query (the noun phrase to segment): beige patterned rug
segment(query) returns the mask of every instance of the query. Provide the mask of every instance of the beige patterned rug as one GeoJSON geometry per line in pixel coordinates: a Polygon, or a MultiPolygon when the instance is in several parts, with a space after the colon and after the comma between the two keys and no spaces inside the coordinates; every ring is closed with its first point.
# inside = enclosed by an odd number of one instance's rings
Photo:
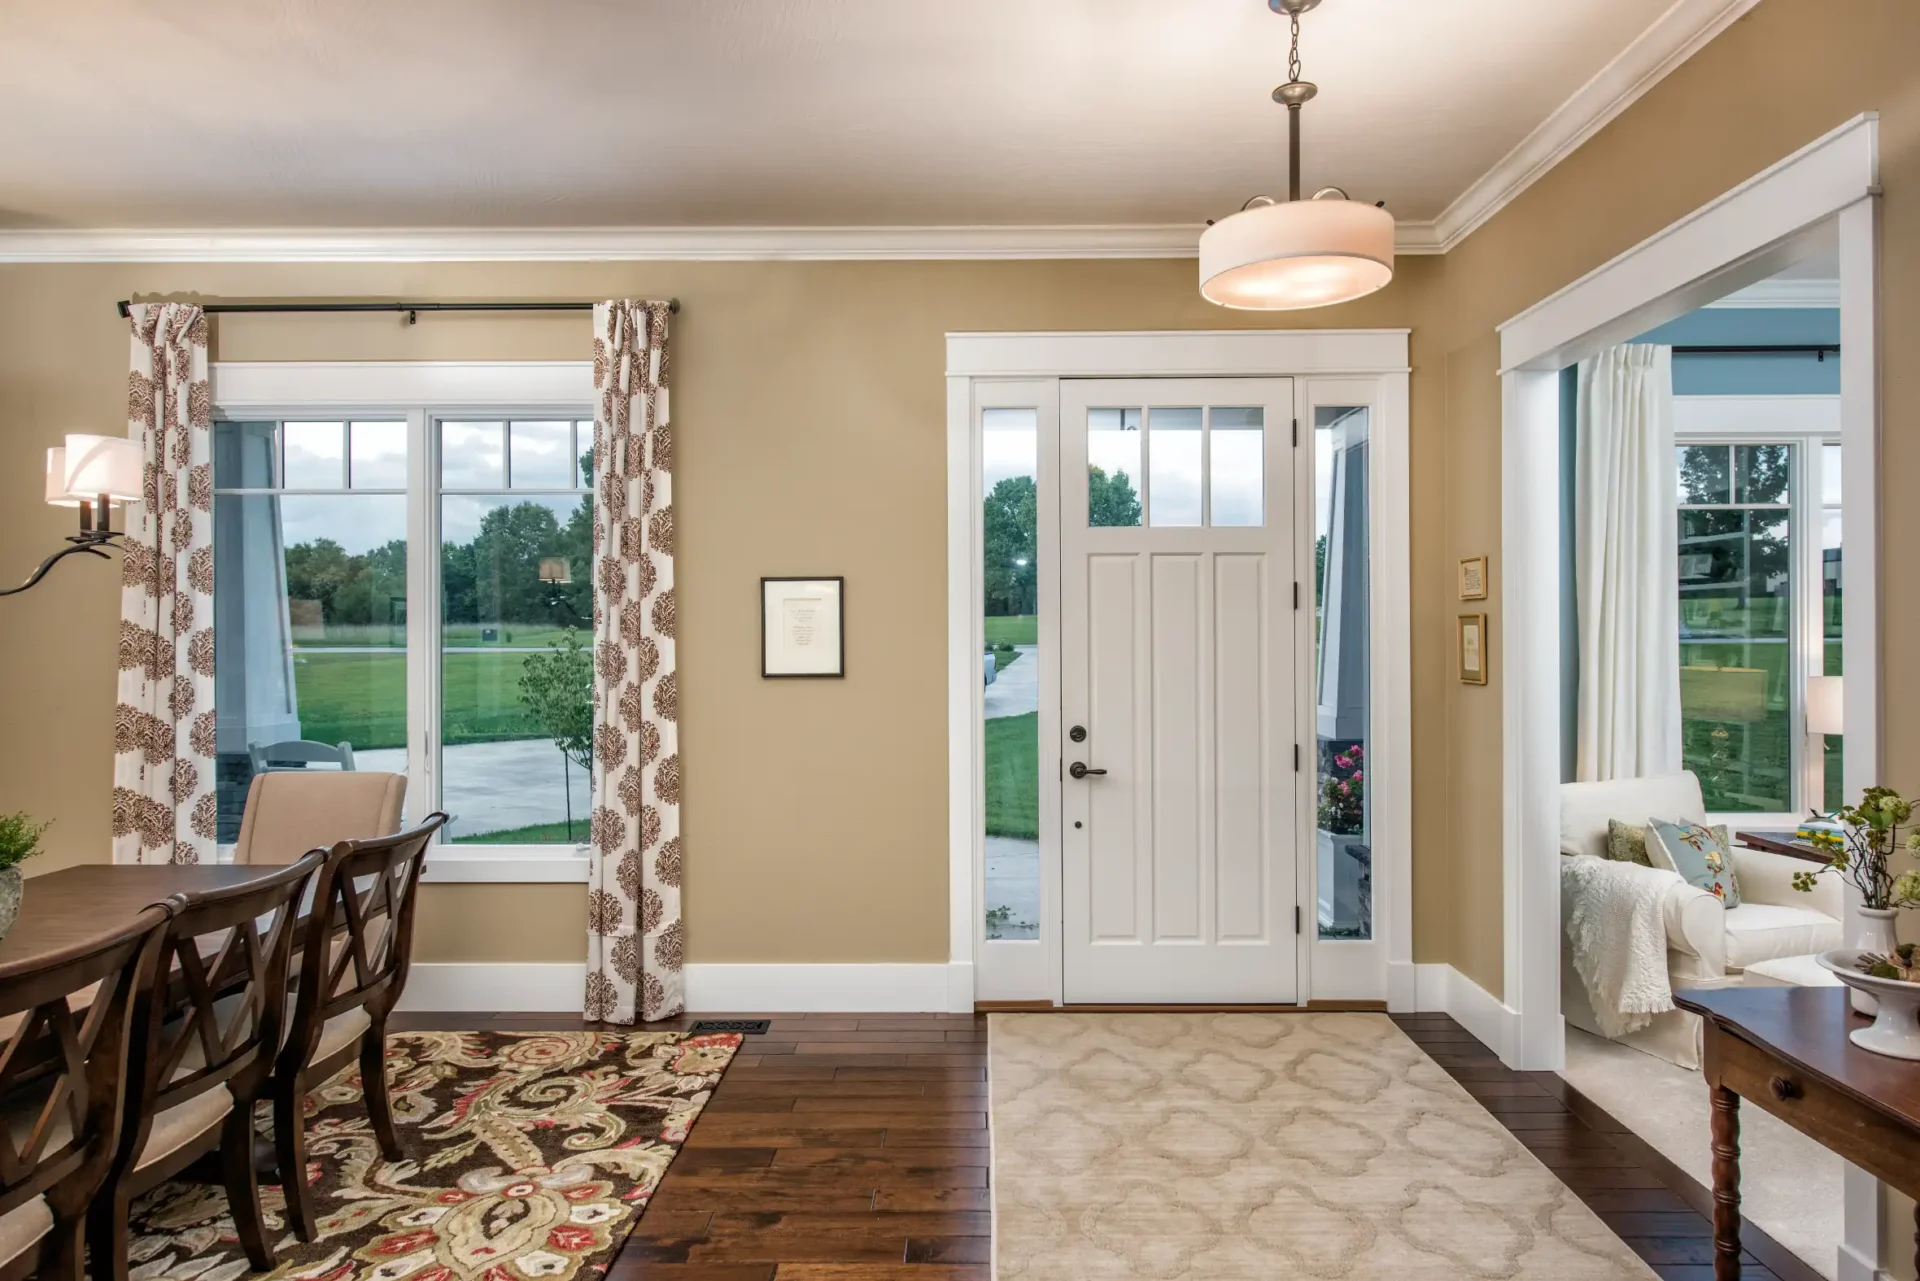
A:
{"type": "Polygon", "coordinates": [[[1653,1277],[1652,1272],[1503,1127],[1381,1014],[1194,1014],[992,1015],[989,1043],[996,1276],[1001,1280],[1129,1279],[1395,1278],[1554,1281],[1653,1277]]]}

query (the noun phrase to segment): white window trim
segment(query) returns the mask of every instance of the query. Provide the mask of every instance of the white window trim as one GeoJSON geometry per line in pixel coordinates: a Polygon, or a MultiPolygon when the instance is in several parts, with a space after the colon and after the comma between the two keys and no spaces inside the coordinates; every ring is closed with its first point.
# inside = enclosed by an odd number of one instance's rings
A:
{"type": "Polygon", "coordinates": [[[1789,809],[1777,812],[1709,812],[1709,822],[1738,830],[1772,830],[1796,828],[1812,806],[1824,807],[1824,768],[1819,738],[1805,733],[1805,680],[1820,673],[1824,664],[1821,446],[1841,443],[1841,406],[1838,394],[1675,396],[1675,444],[1681,446],[1692,444],[1788,444],[1796,447],[1789,510],[1795,574],[1789,661],[1795,675],[1790,692],[1789,733],[1795,748],[1794,792],[1789,809]]]}
{"type": "MultiPolygon", "coordinates": [[[[980,408],[1005,404],[1015,381],[1041,414],[1043,468],[1050,433],[1057,443],[1058,380],[1089,377],[1293,377],[1297,403],[1369,404],[1375,416],[1369,452],[1372,688],[1371,792],[1375,907],[1373,940],[1315,942],[1310,931],[1302,933],[1299,996],[1386,999],[1393,1010],[1415,1009],[1415,968],[1412,961],[1410,596],[1408,443],[1409,389],[1408,329],[1006,333],[948,333],[948,641],[950,961],[954,1008],[970,1008],[979,990],[976,962],[988,945],[981,909],[984,880],[980,570],[980,408]]],[[[1031,988],[1014,997],[995,991],[991,999],[1063,1000],[1059,959],[1058,850],[1049,864],[1043,840],[1040,944],[996,940],[991,947],[1027,949],[1036,964],[1020,967],[1031,988]]],[[[1049,591],[1047,516],[1041,512],[1041,592],[1049,591]]],[[[1058,714],[1058,684],[1042,691],[1042,716],[1058,714]]],[[[1058,623],[1042,608],[1042,645],[1058,623]]],[[[1304,911],[1315,899],[1310,879],[1298,899],[1304,911]]],[[[1047,822],[1047,773],[1042,770],[1042,823],[1047,822]]],[[[1311,877],[1311,844],[1302,844],[1301,863],[1311,877]]]]}
{"type": "MultiPolygon", "coordinates": [[[[437,457],[432,426],[438,419],[470,416],[476,411],[509,416],[589,418],[594,399],[592,362],[447,362],[213,362],[209,372],[214,415],[229,419],[347,418],[357,414],[404,415],[409,423],[409,494],[426,492],[437,457]]],[[[439,600],[431,589],[433,564],[427,557],[409,556],[409,599],[424,606],[408,612],[408,719],[410,743],[409,795],[433,795],[439,728],[432,711],[437,704],[439,600]]],[[[589,867],[585,846],[464,846],[435,840],[422,879],[428,883],[586,883],[589,867]]],[[[411,547],[438,547],[439,510],[436,503],[409,503],[408,536],[411,547]]]]}

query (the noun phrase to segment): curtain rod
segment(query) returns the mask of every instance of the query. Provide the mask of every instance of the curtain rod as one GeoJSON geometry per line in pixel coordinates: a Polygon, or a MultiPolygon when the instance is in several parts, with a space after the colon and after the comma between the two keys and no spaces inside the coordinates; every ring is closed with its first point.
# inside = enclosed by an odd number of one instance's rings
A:
{"type": "MultiPolygon", "coordinates": [[[[203,305],[206,314],[241,313],[406,313],[409,324],[415,323],[417,312],[493,312],[590,311],[595,304],[590,302],[317,302],[313,303],[216,303],[203,305]]],[[[117,302],[118,315],[124,319],[130,316],[130,299],[117,302]]],[[[668,301],[669,312],[677,313],[680,309],[679,299],[675,298],[668,301]]]]}
{"type": "Polygon", "coordinates": [[[1674,345],[1672,349],[1675,355],[1781,354],[1786,353],[1813,354],[1823,362],[1825,354],[1840,354],[1841,348],[1838,343],[1828,344],[1759,344],[1737,345],[1674,345]]]}

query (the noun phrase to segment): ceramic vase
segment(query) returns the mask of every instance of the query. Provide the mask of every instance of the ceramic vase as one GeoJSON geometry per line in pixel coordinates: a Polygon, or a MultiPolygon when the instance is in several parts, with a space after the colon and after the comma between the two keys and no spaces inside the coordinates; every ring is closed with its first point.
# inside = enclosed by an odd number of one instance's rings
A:
{"type": "Polygon", "coordinates": [[[0,869],[0,940],[4,940],[16,921],[23,894],[23,881],[20,869],[16,866],[0,869]]]}
{"type": "MultiPolygon", "coordinates": [[[[1852,926],[1847,946],[1862,951],[1891,956],[1898,944],[1895,929],[1896,911],[1892,909],[1875,909],[1856,907],[1853,911],[1852,926]]],[[[1852,1007],[1863,1015],[1877,1015],[1879,1001],[1870,993],[1853,986],[1851,990],[1852,1007]]]]}

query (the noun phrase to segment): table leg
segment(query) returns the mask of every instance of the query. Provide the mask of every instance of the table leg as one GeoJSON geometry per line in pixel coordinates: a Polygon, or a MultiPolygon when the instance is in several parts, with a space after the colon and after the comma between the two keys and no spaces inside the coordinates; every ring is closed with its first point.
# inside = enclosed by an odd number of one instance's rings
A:
{"type": "Polygon", "coordinates": [[[1739,1164],[1739,1095],[1723,1086],[1711,1086],[1711,1141],[1714,1208],[1714,1281],[1740,1281],[1741,1271],[1739,1164]]]}

